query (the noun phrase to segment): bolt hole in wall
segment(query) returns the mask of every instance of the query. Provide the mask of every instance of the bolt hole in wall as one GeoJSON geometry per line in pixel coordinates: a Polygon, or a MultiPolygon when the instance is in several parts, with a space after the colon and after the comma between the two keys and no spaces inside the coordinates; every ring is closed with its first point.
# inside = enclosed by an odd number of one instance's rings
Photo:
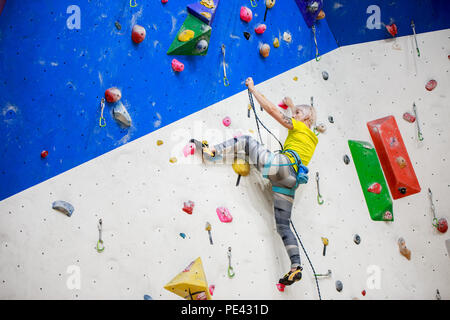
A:
{"type": "MultiPolygon", "coordinates": [[[[187,291],[185,284],[169,280],[186,267],[204,278],[206,298],[208,294],[206,276],[220,287],[223,297],[280,297],[273,280],[287,270],[288,262],[273,221],[272,207],[256,193],[261,184],[244,177],[239,188],[234,186],[235,177],[225,168],[191,169],[191,180],[176,166],[177,158],[169,165],[172,129],[178,126],[191,127],[191,118],[208,125],[215,121],[222,130],[223,117],[237,111],[230,124],[256,129],[246,117],[247,96],[240,97],[245,77],[252,76],[265,92],[273,100],[289,93],[306,101],[314,94],[320,120],[337,113],[335,133],[320,133],[321,140],[311,169],[319,170],[327,183],[323,191],[327,206],[318,209],[313,182],[305,186],[295,201],[296,222],[318,270],[333,268],[333,278],[320,280],[325,298],[363,298],[375,298],[386,297],[388,290],[368,286],[360,273],[370,262],[389,269],[395,275],[382,283],[393,281],[395,298],[432,298],[437,280],[449,284],[448,276],[432,278],[418,290],[406,284],[418,281],[410,276],[423,270],[415,264],[415,257],[433,261],[433,273],[445,272],[445,264],[440,226],[433,226],[421,193],[415,189],[410,203],[396,198],[414,189],[416,180],[436,185],[436,208],[449,207],[440,187],[445,175],[429,171],[424,164],[428,151],[442,150],[443,140],[436,140],[432,146],[417,146],[419,125],[426,129],[431,141],[436,127],[449,137],[437,115],[444,115],[441,87],[448,85],[448,78],[442,78],[442,63],[432,64],[437,50],[430,49],[448,36],[437,33],[421,41],[423,63],[430,67],[427,75],[422,67],[412,78],[411,58],[417,51],[406,49],[409,41],[398,37],[411,35],[410,18],[420,7],[394,0],[389,8],[381,4],[351,6],[348,1],[327,1],[324,7],[328,18],[315,23],[322,62],[318,61],[312,35],[294,1],[281,1],[269,12],[264,31],[257,25],[264,15],[264,8],[253,8],[253,21],[243,22],[238,15],[244,1],[231,0],[220,7],[213,22],[208,55],[192,57],[176,55],[179,65],[166,53],[187,15],[186,7],[191,1],[183,1],[143,3],[131,8],[127,2],[83,1],[75,5],[67,1],[56,1],[43,9],[39,4],[8,1],[0,17],[0,80],[1,135],[5,137],[0,161],[2,176],[0,187],[0,205],[14,210],[1,210],[17,217],[1,224],[15,226],[3,230],[9,245],[2,246],[6,252],[29,237],[38,237],[43,228],[61,227],[47,234],[34,256],[36,265],[44,265],[55,251],[49,234],[59,239],[71,260],[82,255],[76,262],[108,259],[100,262],[114,277],[128,268],[136,272],[124,273],[119,290],[110,290],[104,276],[86,268],[87,283],[100,284],[96,290],[81,294],[91,298],[108,297],[141,298],[147,289],[152,296],[173,298],[163,287],[174,293],[187,291]],[[228,247],[233,241],[233,263],[241,280],[257,265],[263,266],[264,277],[257,279],[250,276],[244,282],[258,291],[229,292],[229,278],[224,276],[226,256],[210,250],[228,247]],[[399,175],[382,132],[396,133],[399,128],[413,161],[405,160],[411,180],[399,175]],[[70,243],[96,243],[95,223],[104,217],[105,250],[76,253],[68,247],[70,243]],[[227,205],[234,214],[233,231],[212,218],[218,205],[227,205]],[[51,203],[55,197],[64,197],[76,203],[75,210],[60,209],[67,216],[51,214],[51,203]],[[143,266],[160,270],[160,277],[145,288],[132,275],[143,275],[143,266]],[[421,113],[415,123],[400,122],[405,108],[414,113],[411,98],[415,93],[421,113]],[[371,136],[365,123],[392,114],[396,114],[397,124],[386,118],[378,125],[384,129],[371,136]],[[363,234],[365,253],[356,253],[351,237],[357,232],[363,234]],[[192,214],[181,212],[180,205],[190,197],[198,204],[192,214]],[[339,106],[361,105],[358,121],[346,110],[339,111],[339,106]],[[349,15],[362,17],[372,24],[346,28],[356,20],[346,19],[349,15]],[[136,23],[146,28],[146,37],[130,38],[136,23]],[[328,234],[331,245],[326,256],[321,240],[317,230],[328,234]],[[403,264],[411,273],[396,274],[391,261],[403,264]],[[347,149],[347,141],[356,137],[372,142],[373,148],[358,141],[347,149]],[[214,244],[205,237],[204,224],[209,220],[214,244]],[[162,250],[161,238],[176,258],[172,260],[162,250]],[[24,211],[36,209],[38,218],[24,218],[24,211]],[[395,47],[387,41],[375,44],[363,44],[381,38],[397,42],[395,47]],[[249,233],[259,246],[241,248],[244,242],[250,246],[249,233]],[[411,86],[400,90],[392,84],[410,82],[411,86]],[[225,86],[222,72],[225,65],[230,86],[225,86]],[[145,253],[131,247],[131,243],[145,246],[145,253]],[[363,43],[337,50],[336,40],[341,45],[363,43]],[[269,49],[259,50],[259,43],[268,43],[269,49]],[[279,47],[272,46],[274,36],[279,38],[279,47]],[[425,112],[430,104],[439,112],[425,112]],[[162,259],[149,259],[149,251],[162,259]],[[154,143],[160,135],[166,144],[154,143]],[[98,125],[101,113],[106,126],[98,125]],[[436,77],[437,81],[426,84],[429,77],[436,77]],[[378,56],[376,67],[370,53],[378,56]],[[203,261],[195,260],[194,253],[202,256],[203,261]],[[395,55],[403,47],[404,57],[395,55]],[[280,40],[288,33],[291,41],[280,40]],[[392,94],[392,88],[406,93],[392,94]],[[359,68],[349,68],[356,60],[359,68]],[[121,99],[113,100],[118,91],[121,99]]],[[[415,20],[419,33],[445,29],[449,21],[444,2],[437,1],[415,20]]],[[[23,257],[11,255],[11,264],[29,277],[39,290],[55,296],[71,297],[57,286],[42,287],[23,257]]],[[[285,289],[289,297],[316,298],[314,278],[304,267],[303,286],[285,289]]],[[[14,284],[14,275],[4,274],[13,284],[4,291],[6,296],[19,296],[26,288],[14,284]]],[[[449,297],[448,285],[440,290],[449,297]]],[[[398,151],[406,158],[407,152],[399,147],[398,151]]]]}

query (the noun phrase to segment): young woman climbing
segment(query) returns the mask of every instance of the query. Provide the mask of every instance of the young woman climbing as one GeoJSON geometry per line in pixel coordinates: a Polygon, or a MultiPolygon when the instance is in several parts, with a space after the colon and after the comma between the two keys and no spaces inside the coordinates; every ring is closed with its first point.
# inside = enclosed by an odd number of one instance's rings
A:
{"type": "Polygon", "coordinates": [[[252,137],[245,135],[228,140],[210,148],[194,138],[189,141],[195,144],[197,149],[202,150],[203,158],[212,161],[231,155],[235,157],[237,153],[244,152],[250,163],[255,165],[262,174],[271,181],[272,185],[275,217],[277,231],[281,238],[291,262],[291,270],[278,282],[284,285],[290,285],[302,279],[302,271],[298,243],[290,227],[290,221],[295,191],[301,179],[305,177],[308,171],[306,167],[310,161],[319,140],[311,129],[316,123],[316,113],[313,107],[308,105],[294,105],[291,99],[287,97],[283,99],[283,103],[289,107],[292,112],[292,117],[287,116],[281,112],[279,108],[256,90],[252,78],[248,78],[245,84],[265,111],[275,119],[283,126],[289,130],[282,151],[278,153],[274,153],[268,150],[252,137]]]}

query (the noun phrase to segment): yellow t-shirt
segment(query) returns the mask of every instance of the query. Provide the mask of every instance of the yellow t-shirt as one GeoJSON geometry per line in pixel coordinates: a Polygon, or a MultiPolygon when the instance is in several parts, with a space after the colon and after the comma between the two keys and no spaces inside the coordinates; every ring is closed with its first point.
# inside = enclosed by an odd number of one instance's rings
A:
{"type": "MultiPolygon", "coordinates": [[[[284,144],[283,150],[290,149],[296,152],[300,157],[303,165],[307,166],[309,163],[312,157],[318,142],[318,139],[314,132],[309,129],[304,123],[293,118],[292,117],[293,128],[289,132],[284,144]]],[[[296,160],[288,153],[286,154],[293,164],[296,160]]],[[[296,171],[298,170],[297,166],[293,166],[296,171]]]]}

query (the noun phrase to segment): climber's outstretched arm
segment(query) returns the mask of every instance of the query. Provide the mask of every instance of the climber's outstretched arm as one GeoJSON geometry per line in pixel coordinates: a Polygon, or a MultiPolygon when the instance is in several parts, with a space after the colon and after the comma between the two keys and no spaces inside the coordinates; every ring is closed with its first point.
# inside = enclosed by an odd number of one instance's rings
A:
{"type": "Polygon", "coordinates": [[[286,116],[271,102],[263,95],[256,90],[254,86],[253,80],[251,77],[246,80],[246,85],[251,93],[252,93],[258,102],[263,108],[267,112],[282,125],[288,129],[293,129],[292,119],[286,116]]]}

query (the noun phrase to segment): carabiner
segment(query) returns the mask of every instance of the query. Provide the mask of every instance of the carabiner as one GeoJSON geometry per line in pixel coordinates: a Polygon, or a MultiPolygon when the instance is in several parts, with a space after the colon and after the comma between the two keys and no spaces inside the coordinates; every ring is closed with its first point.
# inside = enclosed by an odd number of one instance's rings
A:
{"type": "Polygon", "coordinates": [[[252,8],[253,7],[257,7],[257,5],[256,0],[250,0],[252,8]]]}
{"type": "Polygon", "coordinates": [[[221,49],[223,56],[223,68],[224,78],[224,82],[223,82],[225,87],[229,86],[229,81],[227,77],[226,69],[225,54],[226,53],[225,46],[226,45],[222,44],[221,49]]]}
{"type": "Polygon", "coordinates": [[[132,3],[133,0],[130,0],[130,7],[136,7],[137,5],[136,0],[134,0],[134,4],[133,6],[132,3]]]}

